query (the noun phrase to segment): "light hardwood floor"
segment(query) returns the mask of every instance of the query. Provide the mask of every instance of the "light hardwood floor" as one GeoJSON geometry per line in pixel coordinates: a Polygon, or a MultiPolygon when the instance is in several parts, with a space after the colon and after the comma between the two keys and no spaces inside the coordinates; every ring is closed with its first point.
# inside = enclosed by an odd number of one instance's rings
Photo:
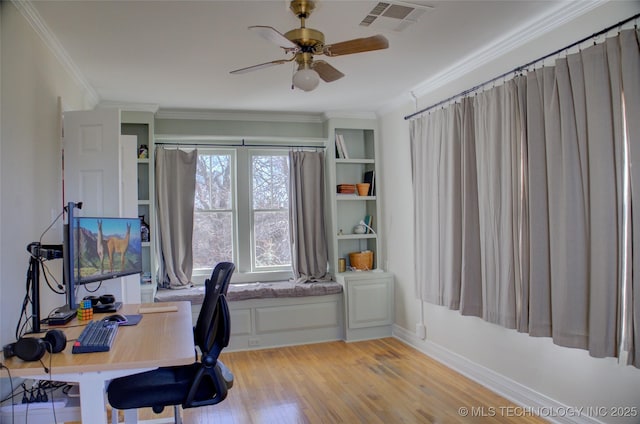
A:
{"type": "MultiPolygon", "coordinates": [[[[235,382],[226,400],[218,405],[184,410],[183,417],[186,424],[256,424],[341,423],[393,424],[398,423],[512,423],[524,424],[545,423],[542,419],[532,416],[503,398],[455,372],[396,339],[389,338],[353,343],[335,342],[262,350],[223,353],[220,358],[235,374],[235,382]],[[466,416],[461,410],[468,411],[466,416]]],[[[158,418],[149,411],[145,411],[140,418],[158,418]]]]}

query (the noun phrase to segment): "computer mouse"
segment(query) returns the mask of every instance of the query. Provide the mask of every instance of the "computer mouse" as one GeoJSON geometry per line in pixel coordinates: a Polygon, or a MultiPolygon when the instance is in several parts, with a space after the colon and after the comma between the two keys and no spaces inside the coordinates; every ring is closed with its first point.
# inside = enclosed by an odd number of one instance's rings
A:
{"type": "Polygon", "coordinates": [[[117,322],[118,324],[125,323],[128,321],[126,317],[120,314],[112,314],[103,318],[103,321],[110,322],[117,322]]]}

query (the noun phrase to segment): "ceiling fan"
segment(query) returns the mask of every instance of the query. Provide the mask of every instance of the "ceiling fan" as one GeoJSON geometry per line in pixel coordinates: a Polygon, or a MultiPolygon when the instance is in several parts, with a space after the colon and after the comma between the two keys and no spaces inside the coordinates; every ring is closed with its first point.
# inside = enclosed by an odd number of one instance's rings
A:
{"type": "Polygon", "coordinates": [[[305,27],[305,21],[315,8],[315,2],[311,0],[292,0],[290,4],[290,9],[300,20],[300,27],[289,31],[284,34],[269,26],[251,26],[250,29],[267,40],[280,46],[286,54],[292,54],[290,58],[271,61],[231,71],[230,74],[240,74],[294,61],[297,63],[297,70],[293,77],[293,86],[305,91],[311,91],[317,87],[320,79],[326,82],[331,82],[342,78],[344,74],[323,60],[315,60],[314,55],[323,55],[331,57],[371,51],[384,49],[388,48],[388,40],[382,35],[360,38],[327,45],[324,44],[325,40],[323,33],[317,30],[305,27]]]}

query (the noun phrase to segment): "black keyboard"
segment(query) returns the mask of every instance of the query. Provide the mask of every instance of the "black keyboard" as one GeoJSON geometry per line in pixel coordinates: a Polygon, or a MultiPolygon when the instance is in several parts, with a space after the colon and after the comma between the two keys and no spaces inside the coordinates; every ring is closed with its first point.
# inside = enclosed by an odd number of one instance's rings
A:
{"type": "Polygon", "coordinates": [[[95,321],[91,321],[85,327],[72,348],[72,354],[81,353],[104,352],[109,351],[115,339],[118,329],[118,324],[115,322],[95,321]]]}

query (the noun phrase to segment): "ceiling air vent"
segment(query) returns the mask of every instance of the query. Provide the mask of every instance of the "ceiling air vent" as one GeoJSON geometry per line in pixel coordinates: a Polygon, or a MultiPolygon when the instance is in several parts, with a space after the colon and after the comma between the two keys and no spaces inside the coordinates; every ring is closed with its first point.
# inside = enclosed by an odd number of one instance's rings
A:
{"type": "Polygon", "coordinates": [[[399,2],[378,2],[375,6],[360,23],[361,26],[369,26],[384,29],[388,29],[399,32],[404,30],[410,25],[416,22],[423,13],[434,7],[428,5],[405,2],[399,2]]]}

